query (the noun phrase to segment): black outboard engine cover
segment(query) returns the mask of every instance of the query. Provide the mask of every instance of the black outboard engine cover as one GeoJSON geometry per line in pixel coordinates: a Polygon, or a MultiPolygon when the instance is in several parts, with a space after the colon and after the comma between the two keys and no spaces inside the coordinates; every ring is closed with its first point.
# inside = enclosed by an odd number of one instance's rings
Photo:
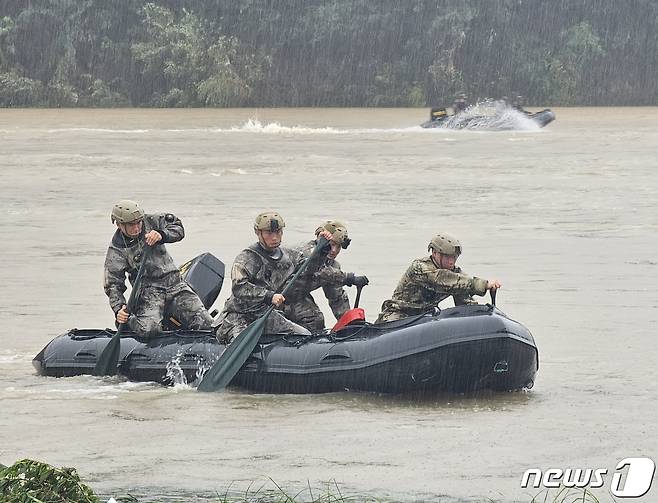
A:
{"type": "Polygon", "coordinates": [[[204,253],[187,262],[180,267],[181,274],[183,278],[200,298],[206,309],[210,308],[217,298],[221,289],[225,273],[225,266],[220,260],[210,253],[204,253]]]}

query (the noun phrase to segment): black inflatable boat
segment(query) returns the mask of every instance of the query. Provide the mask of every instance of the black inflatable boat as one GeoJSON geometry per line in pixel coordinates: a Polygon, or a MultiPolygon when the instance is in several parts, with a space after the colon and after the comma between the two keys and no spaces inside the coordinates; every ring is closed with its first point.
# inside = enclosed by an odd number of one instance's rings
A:
{"type": "MultiPolygon", "coordinates": [[[[336,332],[305,337],[268,335],[262,339],[230,385],[257,392],[274,393],[318,393],[351,390],[391,393],[422,392],[469,392],[486,389],[497,390],[515,390],[532,387],[538,367],[538,353],[532,336],[526,328],[491,305],[472,305],[445,309],[437,313],[379,325],[365,324],[350,325],[336,332]]],[[[185,375],[185,382],[192,383],[214,362],[224,349],[209,332],[189,332],[178,331],[145,340],[128,333],[122,338],[118,372],[133,381],[153,381],[168,385],[185,375]]],[[[97,358],[114,332],[109,330],[73,329],[50,342],[33,360],[39,374],[58,377],[91,374],[97,358]]]]}
{"type": "MultiPolygon", "coordinates": [[[[517,129],[520,125],[513,115],[508,114],[488,115],[470,115],[466,114],[450,115],[446,113],[446,109],[432,109],[430,116],[431,119],[421,124],[421,127],[426,128],[465,129],[482,129],[505,130],[517,129]],[[442,115],[436,111],[443,111],[442,115]]],[[[555,113],[549,109],[545,109],[535,113],[524,111],[519,111],[520,115],[515,116],[522,121],[524,118],[529,119],[535,123],[540,127],[544,127],[556,118],[555,113]]]]}
{"type": "MultiPolygon", "coordinates": [[[[524,326],[508,317],[496,307],[487,304],[461,306],[375,326],[357,318],[342,328],[305,337],[272,334],[262,337],[252,354],[231,382],[231,386],[264,393],[319,393],[352,390],[388,393],[427,392],[469,392],[481,390],[515,390],[532,387],[538,367],[538,352],[531,334],[524,326]]],[[[194,385],[225,349],[210,332],[172,330],[152,338],[141,338],[129,332],[121,335],[118,372],[132,381],[152,381],[164,384],[186,383],[194,385]]],[[[115,332],[109,329],[73,329],[52,340],[32,361],[40,375],[59,377],[92,374],[97,359],[115,332]]],[[[218,296],[224,276],[224,265],[211,254],[204,254],[181,266],[183,277],[198,294],[206,307],[211,306],[218,296]]]]}

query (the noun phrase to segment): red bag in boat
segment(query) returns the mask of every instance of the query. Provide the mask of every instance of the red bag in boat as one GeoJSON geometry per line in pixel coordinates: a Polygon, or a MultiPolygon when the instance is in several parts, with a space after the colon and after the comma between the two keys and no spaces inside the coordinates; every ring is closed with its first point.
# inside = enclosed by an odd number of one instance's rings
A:
{"type": "Polygon", "coordinates": [[[354,308],[345,312],[337,322],[332,329],[333,333],[355,322],[365,322],[365,312],[363,308],[354,308]]]}

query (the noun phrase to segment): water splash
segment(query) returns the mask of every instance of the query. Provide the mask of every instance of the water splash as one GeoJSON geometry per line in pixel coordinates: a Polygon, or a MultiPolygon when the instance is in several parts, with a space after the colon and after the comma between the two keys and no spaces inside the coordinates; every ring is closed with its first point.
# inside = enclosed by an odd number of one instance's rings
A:
{"type": "Polygon", "coordinates": [[[269,134],[294,134],[298,135],[321,134],[346,134],[347,130],[342,130],[329,127],[323,127],[317,128],[299,125],[291,126],[284,126],[277,122],[262,124],[258,119],[249,119],[245,124],[239,127],[233,127],[230,131],[239,132],[251,132],[269,134]]]}
{"type": "Polygon", "coordinates": [[[167,381],[174,385],[186,385],[188,384],[186,376],[184,371],[181,366],[181,360],[183,355],[182,351],[178,351],[174,358],[171,361],[167,362],[166,369],[166,377],[167,381]]]}
{"type": "Polygon", "coordinates": [[[263,123],[256,119],[251,118],[241,126],[235,126],[227,130],[217,129],[216,132],[256,133],[261,134],[284,135],[348,135],[371,134],[388,134],[425,132],[422,128],[415,126],[400,128],[362,128],[346,129],[330,127],[315,127],[299,125],[291,126],[284,126],[277,122],[263,123]]]}
{"type": "Polygon", "coordinates": [[[524,113],[513,108],[507,104],[499,101],[487,100],[476,104],[468,108],[462,112],[448,118],[440,127],[444,129],[491,130],[506,130],[537,131],[541,129],[540,125],[529,117],[524,113]]]}
{"type": "MultiPolygon", "coordinates": [[[[183,351],[179,350],[173,358],[166,364],[166,380],[176,388],[190,388],[201,380],[206,371],[211,367],[214,362],[210,362],[202,356],[197,355],[194,361],[195,365],[195,375],[192,382],[188,382],[187,376],[185,370],[181,364],[183,359],[183,351]]],[[[189,368],[190,359],[185,358],[185,367],[189,368]]]]}
{"type": "MultiPolygon", "coordinates": [[[[211,176],[218,177],[229,175],[244,175],[248,174],[247,171],[241,168],[229,168],[222,170],[219,172],[214,172],[210,173],[211,176]]],[[[270,173],[260,173],[260,175],[268,175],[272,173],[270,173]]]]}

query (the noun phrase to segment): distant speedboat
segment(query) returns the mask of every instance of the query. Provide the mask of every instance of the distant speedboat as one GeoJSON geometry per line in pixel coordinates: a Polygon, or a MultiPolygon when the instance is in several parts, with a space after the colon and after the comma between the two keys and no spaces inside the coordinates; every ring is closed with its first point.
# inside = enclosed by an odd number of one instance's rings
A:
{"type": "Polygon", "coordinates": [[[511,108],[484,110],[490,113],[480,113],[480,109],[476,107],[457,114],[450,114],[451,109],[441,108],[432,108],[430,114],[431,119],[421,124],[422,128],[468,129],[478,129],[501,130],[523,129],[521,121],[525,119],[529,119],[540,127],[544,127],[557,118],[552,110],[547,108],[535,113],[511,108]]]}

